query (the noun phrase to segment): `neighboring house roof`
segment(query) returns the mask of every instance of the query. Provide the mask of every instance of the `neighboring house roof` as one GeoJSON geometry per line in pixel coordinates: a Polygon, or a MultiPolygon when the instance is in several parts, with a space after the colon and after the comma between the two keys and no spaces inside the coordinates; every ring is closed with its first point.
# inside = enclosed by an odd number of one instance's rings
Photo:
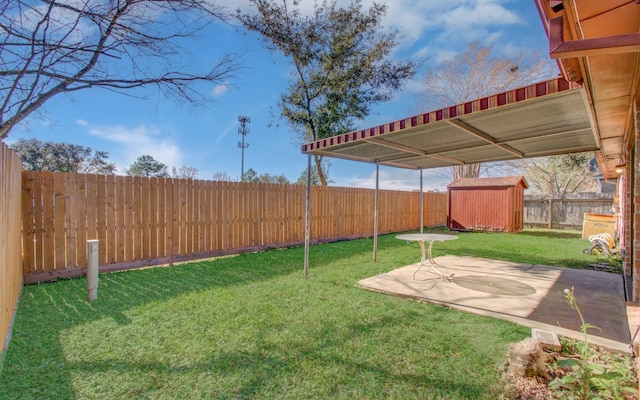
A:
{"type": "Polygon", "coordinates": [[[521,183],[524,188],[529,188],[528,184],[523,176],[511,176],[509,177],[500,177],[478,178],[465,178],[456,180],[449,184],[447,188],[458,187],[456,188],[473,187],[512,187],[517,186],[521,183]]]}

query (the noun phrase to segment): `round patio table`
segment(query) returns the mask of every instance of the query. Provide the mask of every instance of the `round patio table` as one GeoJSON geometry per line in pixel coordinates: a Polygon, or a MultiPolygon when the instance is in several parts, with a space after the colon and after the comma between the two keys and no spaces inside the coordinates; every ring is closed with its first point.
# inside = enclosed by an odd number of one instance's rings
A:
{"type": "Polygon", "coordinates": [[[446,273],[446,266],[439,265],[433,260],[432,253],[432,247],[434,242],[440,242],[459,239],[458,237],[453,235],[427,233],[423,234],[417,233],[415,234],[407,234],[397,235],[396,238],[400,240],[411,241],[417,241],[420,245],[422,255],[421,260],[413,274],[413,278],[415,281],[415,275],[427,261],[429,265],[435,272],[439,274],[442,280],[444,280],[444,275],[435,267],[437,266],[444,267],[446,273]],[[425,242],[429,242],[428,251],[425,251],[425,242]]]}

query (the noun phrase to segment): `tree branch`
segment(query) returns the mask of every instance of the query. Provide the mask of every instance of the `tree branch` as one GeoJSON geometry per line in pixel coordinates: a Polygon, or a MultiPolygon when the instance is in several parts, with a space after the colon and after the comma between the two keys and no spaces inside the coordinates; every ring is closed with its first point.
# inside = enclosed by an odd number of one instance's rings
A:
{"type": "Polygon", "coordinates": [[[44,0],[45,8],[24,0],[0,0],[0,56],[4,65],[0,75],[0,140],[6,138],[14,127],[58,94],[98,87],[123,91],[155,85],[166,93],[194,103],[203,100],[191,86],[195,82],[219,83],[229,78],[237,68],[236,56],[224,56],[219,63],[205,73],[194,73],[162,68],[155,72],[145,64],[146,72],[138,64],[138,60],[157,62],[157,66],[172,65],[170,57],[180,53],[179,40],[194,37],[196,33],[215,20],[224,20],[226,16],[219,7],[206,0],[79,0],[75,2],[44,0]],[[127,59],[130,63],[127,70],[124,63],[127,59]]]}

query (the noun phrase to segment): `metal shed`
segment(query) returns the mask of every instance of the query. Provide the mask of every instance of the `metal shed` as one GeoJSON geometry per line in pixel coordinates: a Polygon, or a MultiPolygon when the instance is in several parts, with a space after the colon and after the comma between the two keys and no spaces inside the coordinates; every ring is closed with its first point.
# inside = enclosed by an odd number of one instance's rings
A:
{"type": "Polygon", "coordinates": [[[510,177],[474,178],[459,179],[452,182],[448,187],[448,207],[447,222],[449,229],[513,232],[521,231],[523,226],[524,191],[529,186],[523,176],[514,176],[510,177]]]}

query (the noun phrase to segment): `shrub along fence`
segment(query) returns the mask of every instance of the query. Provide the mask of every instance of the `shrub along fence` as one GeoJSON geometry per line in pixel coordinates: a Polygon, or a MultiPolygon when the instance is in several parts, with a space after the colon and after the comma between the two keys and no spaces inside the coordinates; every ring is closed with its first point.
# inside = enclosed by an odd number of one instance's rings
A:
{"type": "Polygon", "coordinates": [[[0,226],[2,230],[0,234],[0,372],[2,368],[2,362],[8,342],[8,338],[16,304],[19,297],[23,279],[21,245],[20,203],[21,165],[19,158],[5,144],[0,142],[0,226]]]}
{"type": "MultiPolygon", "coordinates": [[[[102,271],[118,270],[242,252],[297,245],[304,243],[306,186],[292,185],[95,175],[22,171],[23,268],[25,283],[82,275],[87,263],[86,240],[99,239],[99,262],[102,271]]],[[[311,193],[310,235],[312,243],[371,236],[373,232],[374,191],[369,189],[326,187],[313,187],[311,193]]],[[[420,229],[419,192],[383,191],[379,193],[378,232],[383,233],[420,229]]],[[[444,224],[446,220],[446,194],[425,193],[423,197],[424,224],[428,226],[444,224]]]]}

